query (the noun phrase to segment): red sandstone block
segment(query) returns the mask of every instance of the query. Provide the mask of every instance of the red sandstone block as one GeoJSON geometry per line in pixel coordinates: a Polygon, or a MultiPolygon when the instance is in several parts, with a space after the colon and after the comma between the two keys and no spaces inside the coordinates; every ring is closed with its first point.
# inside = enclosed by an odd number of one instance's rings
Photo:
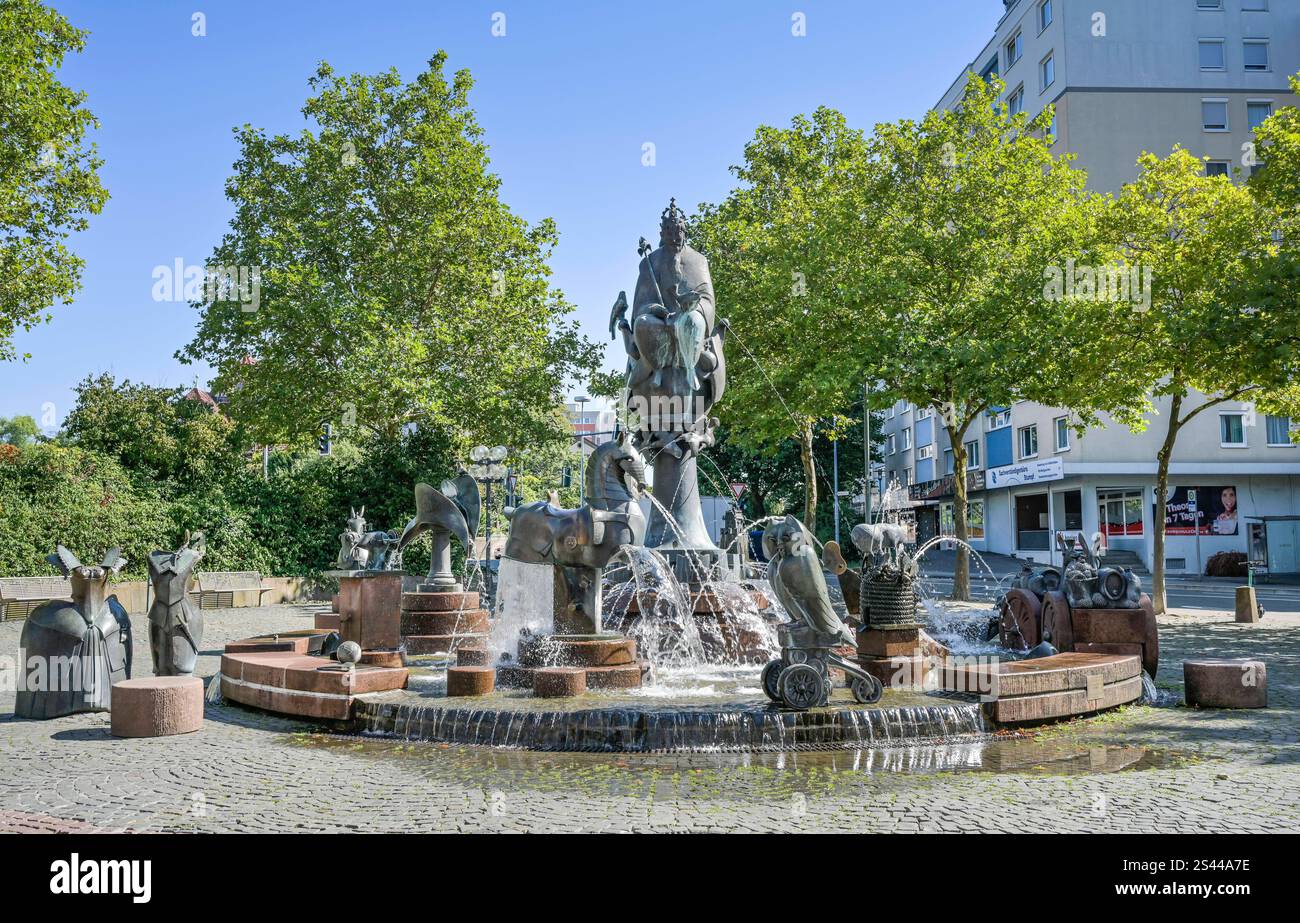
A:
{"type": "Polygon", "coordinates": [[[426,655],[450,653],[453,649],[467,643],[473,646],[479,645],[486,640],[486,635],[478,633],[450,635],[411,635],[404,638],[404,644],[409,655],[426,655]]]}
{"type": "Polygon", "coordinates": [[[314,627],[321,630],[332,631],[340,631],[341,627],[341,617],[336,613],[317,613],[314,618],[314,627]]]}
{"type": "Polygon", "coordinates": [[[1225,708],[1262,708],[1267,706],[1267,667],[1262,661],[1246,659],[1192,659],[1184,661],[1185,702],[1190,706],[1225,708]]]}
{"type": "Polygon", "coordinates": [[[639,688],[642,684],[642,666],[638,663],[631,664],[588,667],[583,668],[585,673],[585,684],[588,689],[618,689],[639,688]]]}
{"type": "Polygon", "coordinates": [[[447,693],[449,697],[486,695],[492,692],[494,688],[495,671],[490,666],[453,666],[448,669],[447,678],[447,693]]]}
{"type": "Polygon", "coordinates": [[[403,610],[401,614],[401,632],[402,636],[417,635],[443,635],[485,633],[490,627],[488,612],[483,609],[468,609],[459,611],[455,610],[444,611],[440,610],[423,611],[403,610]]]}
{"type": "Polygon", "coordinates": [[[476,593],[409,592],[401,594],[401,609],[407,612],[418,612],[471,610],[480,609],[480,594],[476,593]]]}
{"type": "Polygon", "coordinates": [[[580,695],[586,692],[586,673],[582,668],[572,667],[549,667],[533,670],[533,690],[536,697],[567,697],[580,695]]]}
{"type": "Polygon", "coordinates": [[[155,737],[189,733],[199,730],[202,724],[204,708],[204,686],[202,680],[193,676],[166,676],[123,680],[112,686],[111,733],[119,737],[155,737]]]}
{"type": "Polygon", "coordinates": [[[919,628],[913,626],[896,629],[887,629],[871,627],[860,629],[857,633],[857,653],[873,657],[911,656],[917,653],[921,645],[919,628]]]}

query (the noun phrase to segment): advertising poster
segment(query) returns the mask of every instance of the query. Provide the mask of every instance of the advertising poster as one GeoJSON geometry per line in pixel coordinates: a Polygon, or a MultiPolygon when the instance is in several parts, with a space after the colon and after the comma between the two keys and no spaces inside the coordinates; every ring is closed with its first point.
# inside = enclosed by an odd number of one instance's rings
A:
{"type": "Polygon", "coordinates": [[[1236,535],[1238,531],[1237,491],[1235,486],[1190,487],[1178,486],[1170,489],[1165,511],[1166,535],[1236,535]]]}

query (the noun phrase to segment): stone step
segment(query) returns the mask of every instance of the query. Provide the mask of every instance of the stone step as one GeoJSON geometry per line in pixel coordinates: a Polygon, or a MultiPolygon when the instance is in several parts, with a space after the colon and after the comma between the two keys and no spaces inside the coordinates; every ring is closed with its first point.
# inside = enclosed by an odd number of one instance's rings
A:
{"type": "Polygon", "coordinates": [[[479,608],[459,611],[444,611],[436,610],[416,611],[402,610],[400,623],[402,636],[421,635],[443,635],[481,633],[489,631],[489,618],[487,610],[479,608]]]}
{"type": "Polygon", "coordinates": [[[1126,567],[1133,570],[1135,574],[1142,576],[1150,576],[1149,571],[1137,553],[1129,550],[1112,550],[1105,553],[1101,558],[1101,565],[1122,568],[1126,567]]]}
{"type": "Polygon", "coordinates": [[[480,648],[486,643],[487,633],[462,633],[460,634],[445,634],[411,635],[405,637],[404,641],[408,655],[414,656],[449,653],[454,646],[458,647],[462,644],[470,644],[480,648]]]}

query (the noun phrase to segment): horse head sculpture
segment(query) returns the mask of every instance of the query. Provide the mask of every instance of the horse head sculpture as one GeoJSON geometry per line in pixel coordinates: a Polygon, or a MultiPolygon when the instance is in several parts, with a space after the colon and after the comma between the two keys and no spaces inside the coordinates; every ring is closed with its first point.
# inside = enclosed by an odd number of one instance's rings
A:
{"type": "Polygon", "coordinates": [[[642,545],[645,538],[646,520],[636,501],[645,486],[646,469],[644,460],[626,433],[597,447],[588,462],[585,480],[586,502],[578,509],[562,509],[547,501],[538,501],[507,512],[511,524],[504,552],[506,558],[529,564],[549,564],[563,569],[568,599],[557,603],[557,620],[563,615],[574,629],[588,633],[600,632],[600,572],[623,544],[642,545]]]}

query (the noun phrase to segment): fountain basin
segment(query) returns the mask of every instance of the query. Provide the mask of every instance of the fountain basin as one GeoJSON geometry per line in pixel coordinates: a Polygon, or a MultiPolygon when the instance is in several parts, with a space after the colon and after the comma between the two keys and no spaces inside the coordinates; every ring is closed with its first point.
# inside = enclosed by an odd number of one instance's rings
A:
{"type": "Polygon", "coordinates": [[[658,702],[630,695],[581,696],[559,700],[538,700],[526,694],[503,692],[480,698],[435,698],[410,692],[359,696],[354,706],[352,730],[365,735],[487,747],[552,751],[620,752],[708,752],[806,750],[900,746],[946,741],[982,739],[994,730],[974,697],[926,695],[890,691],[874,706],[858,706],[844,690],[839,690],[829,706],[804,712],[787,711],[756,702],[751,698],[696,704],[688,701],[658,702]]]}

